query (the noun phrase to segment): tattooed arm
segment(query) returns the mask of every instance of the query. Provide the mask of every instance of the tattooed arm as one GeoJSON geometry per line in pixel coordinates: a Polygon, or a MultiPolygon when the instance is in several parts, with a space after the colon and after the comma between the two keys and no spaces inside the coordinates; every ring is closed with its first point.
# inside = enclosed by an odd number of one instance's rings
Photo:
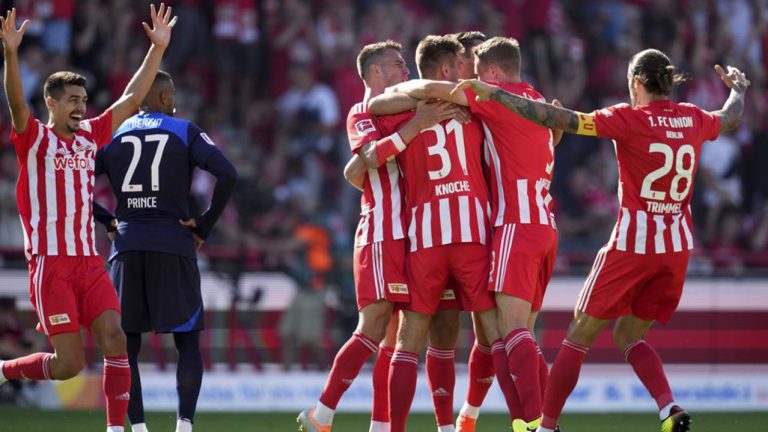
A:
{"type": "Polygon", "coordinates": [[[745,93],[751,82],[746,79],[746,75],[736,68],[728,66],[728,75],[719,65],[715,65],[715,69],[723,81],[731,90],[729,97],[726,101],[722,109],[712,113],[720,118],[720,132],[732,130],[738,127],[743,113],[745,93]]]}
{"type": "Polygon", "coordinates": [[[582,123],[589,120],[590,115],[581,113],[553,105],[535,101],[515,95],[501,89],[478,80],[467,80],[462,82],[454,88],[453,92],[459,92],[471,87],[477,95],[477,101],[496,100],[510,110],[525,118],[548,128],[561,130],[572,133],[590,135],[594,135],[594,129],[583,130],[582,123]]]}

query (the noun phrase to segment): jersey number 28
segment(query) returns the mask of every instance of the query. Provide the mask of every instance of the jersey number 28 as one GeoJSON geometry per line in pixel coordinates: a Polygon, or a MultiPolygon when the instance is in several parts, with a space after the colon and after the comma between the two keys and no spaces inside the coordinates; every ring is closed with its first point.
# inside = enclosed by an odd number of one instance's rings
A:
{"type": "Polygon", "coordinates": [[[691,188],[695,162],[695,151],[692,145],[686,144],[682,145],[675,154],[669,145],[661,143],[651,143],[649,149],[649,153],[662,153],[664,156],[664,165],[660,168],[648,174],[643,181],[640,194],[641,197],[646,199],[660,201],[666,200],[666,192],[655,190],[652,187],[655,181],[669,173],[672,169],[674,164],[676,174],[671,183],[669,193],[672,200],[679,201],[683,201],[687,196],[691,188]],[[682,179],[686,180],[685,188],[679,192],[679,184],[682,179]],[[688,155],[687,167],[683,166],[686,164],[686,155],[688,155]]]}

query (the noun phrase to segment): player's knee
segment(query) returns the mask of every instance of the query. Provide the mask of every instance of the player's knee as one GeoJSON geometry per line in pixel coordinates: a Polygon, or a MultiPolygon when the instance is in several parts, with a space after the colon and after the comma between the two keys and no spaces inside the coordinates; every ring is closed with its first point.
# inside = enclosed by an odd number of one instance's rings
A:
{"type": "Polygon", "coordinates": [[[66,380],[76,376],[85,368],[85,362],[83,356],[72,356],[74,357],[63,358],[59,359],[54,367],[52,367],[52,374],[54,379],[61,380],[66,380]]]}
{"type": "Polygon", "coordinates": [[[616,325],[613,331],[613,338],[617,348],[621,353],[628,346],[634,343],[642,338],[643,334],[637,334],[624,326],[616,325]]]}
{"type": "Polygon", "coordinates": [[[358,331],[366,336],[371,339],[377,342],[381,342],[386,335],[387,329],[388,327],[386,322],[382,324],[373,324],[367,321],[362,323],[358,328],[358,331]]]}
{"type": "Polygon", "coordinates": [[[122,355],[127,353],[127,339],[122,329],[118,325],[118,327],[108,329],[101,337],[102,343],[101,348],[105,355],[112,356],[122,355]]]}

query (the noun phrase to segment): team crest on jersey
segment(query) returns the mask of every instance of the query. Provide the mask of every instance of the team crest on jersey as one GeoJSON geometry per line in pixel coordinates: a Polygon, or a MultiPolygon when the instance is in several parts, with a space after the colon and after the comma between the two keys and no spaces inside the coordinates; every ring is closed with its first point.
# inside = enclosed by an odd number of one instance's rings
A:
{"type": "Polygon", "coordinates": [[[446,289],[442,291],[441,296],[441,300],[454,300],[456,299],[455,292],[451,289],[446,289]]]}
{"type": "Polygon", "coordinates": [[[388,284],[387,285],[388,289],[391,294],[407,294],[409,293],[408,289],[407,284],[397,283],[390,283],[388,284]]]}
{"type": "Polygon", "coordinates": [[[51,325],[56,325],[67,324],[71,322],[69,317],[68,314],[64,313],[65,314],[61,314],[53,315],[49,316],[49,320],[51,325]]]}
{"type": "Polygon", "coordinates": [[[375,131],[375,127],[373,121],[369,119],[365,119],[359,121],[354,125],[359,135],[366,135],[371,132],[375,131]]]}

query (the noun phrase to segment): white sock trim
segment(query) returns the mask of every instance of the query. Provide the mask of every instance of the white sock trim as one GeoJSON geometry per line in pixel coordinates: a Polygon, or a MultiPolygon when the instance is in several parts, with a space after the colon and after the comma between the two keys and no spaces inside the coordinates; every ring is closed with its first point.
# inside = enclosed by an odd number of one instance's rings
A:
{"type": "Polygon", "coordinates": [[[178,418],[177,421],[176,432],[192,432],[192,427],[193,429],[192,422],[188,419],[182,418],[178,418]]]}
{"type": "Polygon", "coordinates": [[[437,432],[455,432],[455,426],[452,424],[448,425],[438,426],[437,430],[439,431],[437,432]]]}
{"type": "Polygon", "coordinates": [[[147,428],[145,423],[139,423],[135,424],[132,424],[132,432],[149,432],[147,428]]]}
{"type": "Polygon", "coordinates": [[[369,427],[369,432],[389,432],[390,430],[390,423],[386,422],[382,422],[371,420],[370,429],[369,427]]]}
{"type": "Polygon", "coordinates": [[[677,405],[673,400],[672,402],[671,402],[660,410],[659,416],[662,421],[669,417],[672,408],[677,405]]]}
{"type": "Polygon", "coordinates": [[[554,432],[554,430],[553,429],[545,428],[540,426],[536,431],[537,432],[554,432]]]}
{"type": "Polygon", "coordinates": [[[460,415],[463,416],[471,418],[476,420],[479,416],[480,407],[475,407],[471,405],[466,402],[465,401],[460,411],[460,415]]]}
{"type": "Polygon", "coordinates": [[[332,424],[335,411],[318,401],[315,407],[314,416],[315,420],[321,425],[328,425],[332,424]]]}

